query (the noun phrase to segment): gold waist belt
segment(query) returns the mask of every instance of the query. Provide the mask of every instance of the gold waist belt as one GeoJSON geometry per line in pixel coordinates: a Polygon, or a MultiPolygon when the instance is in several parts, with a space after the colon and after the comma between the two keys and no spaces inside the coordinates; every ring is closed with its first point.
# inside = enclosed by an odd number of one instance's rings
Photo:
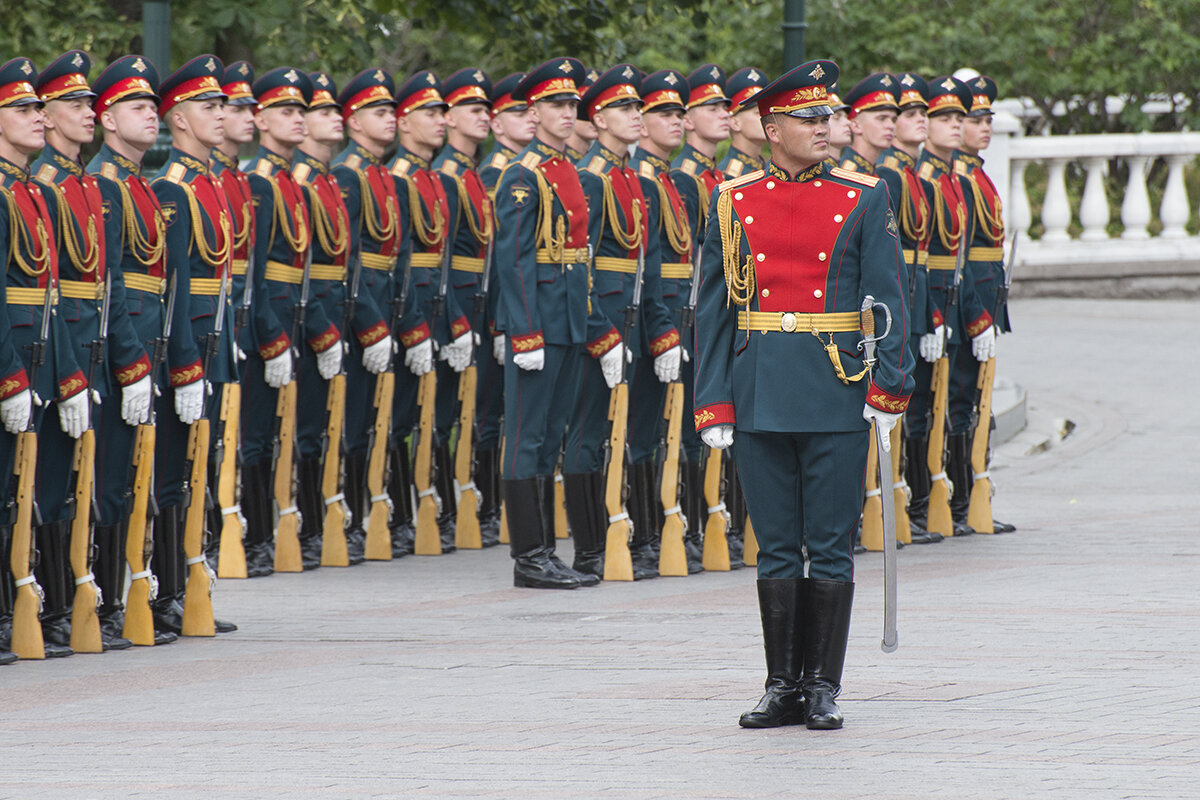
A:
{"type": "MultiPolygon", "coordinates": [[[[198,295],[219,296],[221,283],[221,279],[217,278],[192,278],[190,281],[190,291],[192,295],[198,295]]],[[[227,300],[229,299],[227,293],[227,300]]]]}
{"type": "Polygon", "coordinates": [[[859,312],[806,313],[800,312],[754,312],[738,311],[738,330],[768,332],[809,333],[815,332],[827,333],[859,331],[861,324],[859,312]]]}
{"type": "Polygon", "coordinates": [[[365,268],[390,272],[394,267],[396,262],[396,256],[387,256],[377,253],[365,253],[361,253],[362,263],[365,268]]]}
{"type": "Polygon", "coordinates": [[[411,260],[411,266],[417,268],[440,268],[442,264],[442,256],[437,253],[425,252],[427,253],[413,253],[411,260]]]}
{"type": "MultiPolygon", "coordinates": [[[[65,280],[59,282],[60,297],[88,300],[103,300],[105,292],[105,284],[87,281],[65,280]]],[[[41,299],[44,303],[44,293],[41,299]]]]}
{"type": "Polygon", "coordinates": [[[156,277],[141,273],[135,273],[127,272],[123,274],[126,288],[134,289],[159,295],[161,296],[166,290],[167,286],[167,279],[156,277]]]}
{"type": "Polygon", "coordinates": [[[967,257],[969,261],[982,262],[997,262],[1003,260],[1003,252],[1001,247],[990,247],[974,246],[969,248],[967,257]]]}
{"type": "Polygon", "coordinates": [[[585,263],[588,257],[587,248],[582,248],[563,248],[560,257],[554,258],[550,250],[545,248],[538,249],[536,253],[536,263],[552,264],[575,263],[585,263]]]}
{"type": "Polygon", "coordinates": [[[332,281],[345,281],[346,277],[346,267],[326,264],[312,264],[310,268],[310,277],[314,279],[332,281]]]}
{"type": "Polygon", "coordinates": [[[297,268],[292,265],[274,261],[268,261],[264,273],[264,277],[268,280],[298,285],[302,284],[303,280],[303,270],[297,268]]]}
{"type": "MultiPolygon", "coordinates": [[[[38,288],[8,287],[6,291],[6,302],[10,305],[31,305],[44,306],[46,298],[47,288],[38,288]]],[[[51,304],[55,305],[58,301],[58,292],[54,290],[51,294],[51,304]]]]}
{"type": "Polygon", "coordinates": [[[663,263],[661,266],[661,277],[668,279],[691,279],[693,267],[690,262],[685,262],[681,263],[663,263]]]}
{"type": "Polygon", "coordinates": [[[456,270],[478,274],[482,274],[484,270],[484,259],[481,258],[453,255],[451,262],[451,267],[456,270]]]}
{"type": "Polygon", "coordinates": [[[956,257],[952,255],[930,255],[928,258],[928,269],[933,270],[943,270],[954,271],[956,263],[956,257]]]}
{"type": "Polygon", "coordinates": [[[595,261],[595,269],[602,271],[607,271],[624,273],[629,274],[636,274],[637,266],[637,259],[596,256],[595,261]]]}
{"type": "Polygon", "coordinates": [[[248,263],[247,259],[236,259],[232,259],[231,267],[232,275],[239,276],[244,276],[247,272],[248,263]]]}
{"type": "Polygon", "coordinates": [[[929,260],[929,255],[928,251],[912,250],[904,250],[905,263],[910,266],[919,265],[926,265],[929,260]]]}

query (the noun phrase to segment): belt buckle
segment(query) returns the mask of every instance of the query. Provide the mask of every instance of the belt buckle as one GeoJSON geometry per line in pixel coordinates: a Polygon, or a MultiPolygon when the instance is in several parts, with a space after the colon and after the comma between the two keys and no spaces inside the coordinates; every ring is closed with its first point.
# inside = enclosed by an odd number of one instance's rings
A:
{"type": "Polygon", "coordinates": [[[782,331],[791,333],[795,331],[797,327],[797,319],[795,314],[791,312],[788,312],[781,315],[780,324],[782,331]]]}

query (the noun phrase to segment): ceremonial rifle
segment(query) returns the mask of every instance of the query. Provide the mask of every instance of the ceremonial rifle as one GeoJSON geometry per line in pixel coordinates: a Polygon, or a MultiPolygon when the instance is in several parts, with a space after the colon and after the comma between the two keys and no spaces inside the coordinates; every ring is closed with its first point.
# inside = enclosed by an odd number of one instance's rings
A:
{"type": "Polygon", "coordinates": [[[70,544],[70,560],[76,587],[72,609],[70,647],[77,652],[97,653],[104,651],[97,610],[102,598],[91,569],[93,545],[94,502],[94,482],[96,446],[94,423],[90,399],[96,373],[104,360],[105,342],[108,334],[111,296],[111,273],[106,273],[105,293],[102,303],[98,337],[90,343],[86,390],[89,394],[89,402],[84,405],[87,418],[86,427],[76,444],[74,462],[75,484],[73,495],[75,514],[72,522],[70,544]]]}
{"type": "MultiPolygon", "coordinates": [[[[975,415],[971,453],[971,465],[973,476],[968,513],[968,525],[980,533],[991,534],[995,532],[991,503],[994,488],[990,478],[989,463],[990,435],[992,424],[992,401],[995,373],[995,357],[980,364],[976,389],[975,415]]],[[[1000,331],[1000,320],[1006,306],[1014,268],[1019,232],[1014,232],[1007,268],[1002,264],[1004,278],[1002,286],[998,289],[993,316],[993,323],[997,336],[1000,331]]]]}
{"type": "MultiPolygon", "coordinates": [[[[200,416],[189,428],[188,457],[185,473],[190,473],[184,535],[184,549],[188,571],[181,634],[189,636],[214,636],[215,628],[211,596],[216,577],[208,565],[204,545],[206,523],[207,471],[211,432],[209,419],[203,414],[203,406],[200,416]]],[[[227,263],[223,267],[213,328],[206,337],[201,381],[208,382],[212,360],[217,353],[225,321],[231,266],[227,263]]],[[[206,399],[207,388],[202,385],[201,403],[206,399]]]]}
{"type": "MultiPolygon", "coordinates": [[[[293,492],[293,469],[298,386],[297,381],[297,367],[300,356],[299,337],[303,336],[310,285],[312,255],[311,246],[306,252],[298,302],[293,307],[291,338],[293,361],[292,379],[278,390],[276,415],[278,423],[273,491],[278,517],[276,528],[275,570],[281,572],[301,572],[303,568],[299,538],[300,516],[293,492]]],[[[344,547],[340,554],[327,553],[323,543],[322,565],[347,566],[348,562],[344,547]]]]}
{"type": "MultiPolygon", "coordinates": [[[[436,370],[431,370],[419,379],[418,394],[419,414],[414,474],[418,500],[416,534],[414,553],[418,555],[442,555],[442,550],[437,520],[442,508],[442,499],[438,496],[435,484],[435,467],[433,459],[433,447],[435,432],[436,370]]],[[[444,312],[448,287],[451,253],[450,243],[447,236],[443,241],[443,250],[440,281],[438,291],[431,304],[430,324],[431,330],[435,330],[438,317],[444,312]]]]}
{"type": "MultiPolygon", "coordinates": [[[[125,552],[130,571],[130,583],[125,605],[125,616],[122,635],[136,645],[151,646],[155,644],[155,634],[150,602],[157,593],[157,582],[148,565],[152,544],[150,518],[158,514],[154,497],[154,460],[156,437],[156,406],[152,395],[147,423],[137,426],[131,464],[132,476],[132,506],[126,538],[125,552]]],[[[151,361],[152,387],[156,393],[159,367],[165,363],[177,294],[177,275],[172,273],[161,335],[155,341],[151,361]]]]}
{"type": "MultiPolygon", "coordinates": [[[[472,470],[474,462],[474,421],[476,404],[477,370],[476,348],[472,345],[470,362],[459,379],[458,399],[460,403],[459,422],[459,433],[455,456],[455,481],[457,488],[456,546],[460,549],[482,549],[481,533],[478,516],[478,509],[481,499],[473,479],[472,470]]],[[[487,244],[479,292],[473,297],[472,331],[482,331],[494,249],[494,230],[487,244]]]]}
{"type": "MultiPolygon", "coordinates": [[[[345,416],[346,386],[346,372],[344,362],[342,369],[329,380],[327,391],[327,412],[323,469],[321,486],[325,507],[322,540],[322,555],[328,547],[336,554],[346,550],[348,555],[345,531],[347,512],[344,492],[340,491],[342,434],[345,416]]],[[[355,260],[349,291],[344,301],[341,334],[347,340],[352,334],[352,322],[361,280],[362,261],[360,255],[355,260]]],[[[341,348],[343,343],[339,342],[333,346],[341,348]]],[[[360,514],[364,511],[360,507],[356,512],[360,514]]],[[[319,198],[314,197],[314,202],[320,202],[319,198]]]]}
{"type": "Polygon", "coordinates": [[[957,305],[959,288],[967,247],[965,232],[957,251],[953,281],[948,289],[943,325],[942,342],[942,356],[933,364],[931,385],[932,403],[932,417],[928,444],[927,465],[931,475],[931,485],[927,515],[927,530],[941,534],[946,537],[954,536],[954,526],[949,504],[951,490],[945,471],[949,368],[948,343],[951,325],[957,305]]]}
{"type": "MultiPolygon", "coordinates": [[[[879,495],[882,520],[884,564],[884,630],[881,647],[884,652],[894,652],[898,644],[897,629],[896,537],[891,533],[895,530],[895,509],[893,492],[883,491],[879,495]]],[[[858,346],[864,353],[864,362],[872,378],[876,359],[876,344],[890,334],[892,319],[889,308],[868,294],[864,299],[860,308],[860,326],[864,337],[858,346]],[[880,336],[875,335],[874,308],[882,309],[886,323],[884,332],[880,336]]],[[[885,466],[884,460],[889,450],[888,440],[876,423],[871,422],[874,446],[877,453],[876,466],[877,486],[883,487],[888,483],[891,472],[890,464],[885,466]]]]}
{"type": "MultiPolygon", "coordinates": [[[[243,538],[246,522],[240,505],[236,501],[236,488],[238,480],[238,451],[241,408],[241,381],[233,380],[223,386],[217,433],[214,438],[214,460],[217,465],[216,503],[220,510],[222,522],[219,541],[217,575],[221,578],[247,578],[243,538]]],[[[241,303],[235,308],[232,334],[230,338],[231,362],[235,367],[238,363],[238,338],[249,322],[253,295],[254,249],[251,245],[248,252],[241,303]]]]}
{"type": "MultiPolygon", "coordinates": [[[[39,615],[42,607],[43,593],[33,573],[35,554],[33,528],[35,517],[40,524],[40,513],[37,509],[34,484],[37,460],[36,416],[31,408],[30,418],[25,430],[17,435],[14,469],[17,478],[15,512],[12,533],[10,565],[14,580],[15,592],[10,650],[23,659],[45,659],[44,642],[39,615]]],[[[40,406],[45,404],[36,394],[37,373],[44,363],[52,311],[52,300],[56,287],[53,275],[48,275],[39,338],[30,344],[31,355],[28,373],[32,404],[40,406]]]]}
{"type": "MultiPolygon", "coordinates": [[[[633,581],[632,561],[629,545],[633,532],[633,525],[625,504],[627,493],[625,469],[628,417],[628,357],[622,353],[619,382],[611,389],[608,416],[611,424],[607,452],[607,468],[605,494],[605,504],[608,520],[604,574],[604,581],[633,581]]],[[[645,263],[645,243],[639,247],[631,303],[625,308],[622,341],[625,351],[629,351],[642,297],[642,285],[645,263]]],[[[589,256],[594,270],[594,255],[590,251],[589,256]]]]}

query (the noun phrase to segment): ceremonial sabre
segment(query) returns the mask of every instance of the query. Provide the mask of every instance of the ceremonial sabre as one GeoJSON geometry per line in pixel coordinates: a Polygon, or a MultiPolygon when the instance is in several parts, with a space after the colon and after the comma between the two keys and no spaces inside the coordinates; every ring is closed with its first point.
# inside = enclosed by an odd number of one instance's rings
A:
{"type": "MultiPolygon", "coordinates": [[[[883,521],[884,587],[884,631],[880,649],[887,653],[894,652],[898,647],[897,617],[896,546],[894,492],[880,491],[883,521]]],[[[859,346],[864,353],[865,365],[874,373],[876,343],[889,335],[892,324],[891,312],[886,305],[867,294],[861,305],[861,315],[863,339],[859,346]],[[882,309],[887,324],[882,335],[875,336],[874,308],[882,309]]],[[[880,488],[891,481],[890,459],[885,459],[885,454],[889,453],[888,435],[874,422],[872,428],[875,438],[880,488]]]]}

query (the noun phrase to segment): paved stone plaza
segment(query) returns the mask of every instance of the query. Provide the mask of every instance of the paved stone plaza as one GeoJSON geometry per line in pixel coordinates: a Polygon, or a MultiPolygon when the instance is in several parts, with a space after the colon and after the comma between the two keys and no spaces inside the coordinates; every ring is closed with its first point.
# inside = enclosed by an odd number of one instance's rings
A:
{"type": "Polygon", "coordinates": [[[219,584],[215,607],[242,630],[221,638],[0,668],[0,798],[753,798],[1200,798],[1200,382],[1196,370],[1196,303],[1026,300],[1012,304],[1017,332],[999,341],[999,373],[1028,389],[1029,427],[995,454],[996,515],[1019,526],[1016,535],[962,538],[900,552],[900,650],[881,653],[881,556],[861,556],[842,701],[847,727],[835,732],[741,730],[736,720],[759,696],[764,670],[752,569],[559,593],[512,589],[510,560],[504,548],[219,584]],[[1076,425],[1066,440],[1056,440],[1066,418],[1076,425]]]}

